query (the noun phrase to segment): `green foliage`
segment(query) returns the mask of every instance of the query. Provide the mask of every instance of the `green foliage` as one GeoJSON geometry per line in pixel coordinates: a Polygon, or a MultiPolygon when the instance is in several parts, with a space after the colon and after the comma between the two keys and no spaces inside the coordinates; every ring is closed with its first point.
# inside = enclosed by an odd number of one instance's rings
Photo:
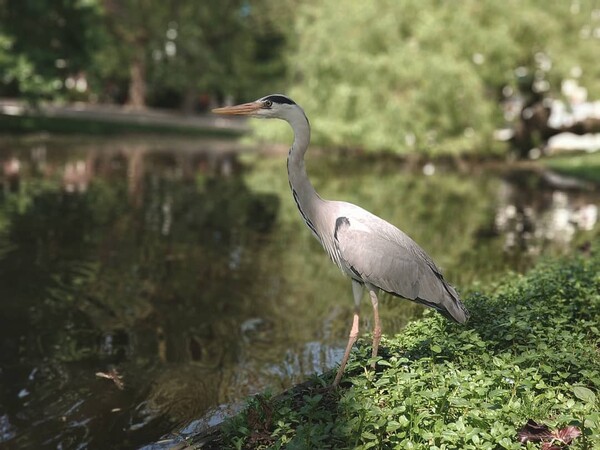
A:
{"type": "Polygon", "coordinates": [[[269,2],[262,0],[249,3],[241,0],[225,2],[199,2],[192,0],[180,2],[168,11],[164,28],[169,30],[165,40],[163,30],[157,30],[158,39],[154,46],[150,77],[158,94],[165,91],[189,95],[208,92],[227,93],[237,97],[251,95],[264,88],[264,82],[272,85],[275,79],[282,77],[284,70],[282,59],[277,57],[284,44],[283,34],[275,27],[273,14],[269,2]],[[165,45],[174,45],[175,53],[170,54],[164,51],[165,45]]]}
{"type": "Polygon", "coordinates": [[[185,0],[172,3],[155,0],[84,0],[38,1],[0,0],[0,44],[1,94],[13,96],[25,96],[32,100],[47,99],[83,99],[107,101],[123,101],[133,85],[148,103],[176,106],[181,99],[190,98],[193,106],[200,94],[229,94],[241,96],[263,89],[266,82],[272,87],[275,79],[281,79],[285,68],[280,54],[285,42],[280,23],[291,23],[291,9],[265,0],[252,1],[204,2],[185,0]],[[85,92],[79,92],[64,85],[69,76],[83,76],[88,84],[85,92]],[[136,71],[137,80],[131,71],[136,71]]]}
{"type": "MultiPolygon", "coordinates": [[[[282,399],[253,402],[245,412],[227,424],[223,433],[232,448],[245,448],[251,441],[253,448],[460,449],[521,449],[516,433],[530,418],[556,429],[569,425],[579,426],[583,433],[569,448],[590,449],[600,446],[600,366],[598,321],[600,317],[600,256],[596,255],[587,261],[581,258],[543,264],[525,277],[515,277],[506,282],[492,294],[473,294],[466,300],[473,317],[465,328],[454,324],[433,313],[419,321],[411,323],[401,334],[384,342],[383,356],[377,359],[378,371],[370,370],[369,347],[363,342],[355,353],[341,391],[324,394],[321,388],[305,389],[301,395],[284,395],[282,399]],[[253,427],[248,426],[248,418],[253,419],[253,427]]],[[[319,386],[331,381],[322,379],[319,386]]]]}
{"type": "Polygon", "coordinates": [[[101,33],[99,26],[99,9],[97,0],[63,0],[59,2],[48,0],[31,1],[11,0],[0,0],[0,22],[2,29],[0,36],[0,69],[3,75],[0,81],[0,92],[5,95],[14,95],[18,93],[32,100],[64,96],[68,92],[63,83],[66,77],[86,70],[91,63],[92,55],[96,51],[101,33]]]}
{"type": "MultiPolygon", "coordinates": [[[[498,106],[503,86],[516,86],[515,70],[521,67],[519,74],[541,82],[549,81],[551,91],[560,92],[560,82],[575,65],[583,70],[585,84],[594,92],[600,92],[597,60],[588,56],[599,51],[598,39],[583,37],[583,30],[593,29],[598,20],[590,2],[573,7],[570,2],[469,0],[459,3],[430,0],[364,2],[354,1],[344,3],[344,14],[339,14],[339,3],[333,0],[323,0],[299,8],[294,33],[294,47],[288,62],[292,80],[291,95],[304,106],[313,124],[315,142],[325,146],[356,147],[373,152],[385,150],[400,154],[420,152],[431,154],[473,152],[491,152],[492,130],[503,125],[504,119],[498,106]]],[[[259,138],[283,140],[275,128],[264,128],[256,124],[259,138]]]]}
{"type": "MultiPolygon", "coordinates": [[[[594,55],[600,51],[598,7],[593,1],[530,0],[526,1],[465,0],[460,3],[424,0],[364,2],[355,0],[344,3],[344,14],[339,14],[339,3],[332,0],[251,0],[212,1],[184,0],[169,2],[156,0],[0,0],[0,93],[5,96],[24,96],[31,100],[54,99],[130,102],[131,106],[181,106],[190,113],[201,102],[229,97],[249,99],[275,91],[287,91],[305,107],[314,124],[314,139],[320,145],[360,148],[370,152],[445,154],[496,152],[491,132],[505,123],[499,105],[504,87],[532,86],[540,93],[558,95],[562,79],[576,75],[594,99],[600,94],[600,65],[594,55]],[[75,79],[85,82],[75,89],[75,79]]],[[[270,124],[257,134],[263,139],[287,140],[276,125],[270,124]]]]}
{"type": "Polygon", "coordinates": [[[184,0],[172,4],[156,0],[148,1],[129,0],[111,1],[103,0],[106,31],[105,44],[97,55],[95,63],[98,81],[109,79],[120,85],[129,80],[131,94],[134,82],[131,70],[135,64],[142,78],[137,86],[150,104],[160,104],[170,106],[182,106],[191,111],[202,94],[226,94],[242,96],[256,90],[265,82],[271,82],[283,73],[282,59],[278,56],[284,44],[283,34],[272,24],[275,18],[267,1],[261,0],[250,3],[240,0],[224,2],[199,2],[195,0],[184,0]]]}
{"type": "Polygon", "coordinates": [[[14,43],[15,39],[4,34],[0,34],[0,69],[3,73],[2,84],[7,85],[13,83],[18,84],[20,91],[25,95],[38,95],[43,96],[53,93],[60,88],[60,81],[55,78],[46,78],[42,75],[36,72],[34,64],[25,54],[14,54],[14,43]]]}

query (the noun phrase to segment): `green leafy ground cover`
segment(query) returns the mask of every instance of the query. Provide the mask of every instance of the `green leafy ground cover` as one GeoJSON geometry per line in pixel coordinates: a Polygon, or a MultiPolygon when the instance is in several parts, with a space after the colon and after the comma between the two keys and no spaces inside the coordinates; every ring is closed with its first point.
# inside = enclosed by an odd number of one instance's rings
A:
{"type": "Polygon", "coordinates": [[[384,341],[377,371],[370,370],[368,338],[361,342],[350,363],[341,388],[335,392],[323,388],[331,381],[331,374],[315,380],[311,386],[274,398],[260,396],[253,399],[245,411],[224,426],[221,438],[227,448],[344,449],[475,449],[567,448],[565,443],[555,442],[556,447],[534,443],[521,444],[516,434],[531,419],[557,430],[572,424],[583,432],[567,447],[571,449],[599,449],[600,443],[600,255],[545,263],[525,276],[514,276],[487,294],[473,293],[465,300],[473,316],[466,326],[455,325],[434,312],[411,324],[399,335],[384,341]]]}

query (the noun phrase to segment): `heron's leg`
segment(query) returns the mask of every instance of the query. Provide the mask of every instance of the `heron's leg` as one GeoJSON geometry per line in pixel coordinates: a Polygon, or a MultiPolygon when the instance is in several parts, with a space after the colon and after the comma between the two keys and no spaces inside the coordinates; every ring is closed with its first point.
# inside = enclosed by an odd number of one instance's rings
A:
{"type": "MultiPolygon", "coordinates": [[[[368,286],[369,293],[371,301],[373,308],[374,322],[372,350],[372,356],[373,358],[377,356],[379,344],[381,339],[382,332],[381,325],[378,308],[378,299],[377,295],[376,288],[372,286],[368,286]]],[[[373,363],[371,367],[375,368],[375,363],[373,363]]]]}
{"type": "Polygon", "coordinates": [[[359,331],[359,312],[360,302],[363,292],[363,285],[355,280],[352,280],[352,284],[355,308],[354,309],[354,313],[353,322],[345,352],[341,362],[334,381],[331,387],[336,387],[340,382],[352,348],[358,337],[359,331]]]}

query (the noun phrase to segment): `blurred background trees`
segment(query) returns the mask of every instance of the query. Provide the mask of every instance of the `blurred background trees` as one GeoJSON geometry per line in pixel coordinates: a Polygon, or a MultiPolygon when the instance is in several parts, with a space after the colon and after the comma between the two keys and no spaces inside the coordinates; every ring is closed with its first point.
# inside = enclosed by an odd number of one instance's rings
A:
{"type": "Polygon", "coordinates": [[[101,9],[94,1],[66,0],[53,1],[49,0],[30,1],[8,0],[0,0],[0,73],[2,73],[0,96],[22,96],[32,100],[47,98],[55,98],[64,93],[68,86],[67,79],[89,69],[94,60],[94,54],[99,46],[101,9]]]}
{"type": "MultiPolygon", "coordinates": [[[[600,5],[597,0],[530,0],[524,1],[464,0],[458,3],[433,0],[346,2],[342,11],[335,0],[222,0],[165,2],[156,0],[0,0],[0,68],[2,72],[0,96],[25,97],[31,100],[73,100],[120,103],[139,109],[148,106],[175,108],[188,112],[206,110],[211,103],[251,100],[281,90],[300,100],[312,120],[317,144],[399,153],[424,152],[431,154],[491,151],[492,133],[512,119],[510,109],[516,98],[525,105],[561,94],[561,83],[568,78],[576,81],[597,99],[600,92],[600,5]]],[[[282,140],[281,127],[260,127],[264,138],[282,140]]]]}
{"type": "MultiPolygon", "coordinates": [[[[315,141],[325,145],[358,146],[369,151],[389,150],[398,153],[410,153],[418,150],[433,153],[488,152],[494,129],[502,127],[506,120],[502,105],[519,96],[527,103],[534,96],[561,95],[561,81],[571,76],[572,70],[595,97],[600,93],[599,62],[591,55],[600,54],[600,2],[465,0],[457,3],[434,0],[412,1],[347,2],[341,15],[336,0],[323,0],[298,8],[295,22],[296,48],[287,54],[291,96],[301,99],[313,123],[315,141]]],[[[270,140],[278,134],[277,124],[268,129],[262,123],[260,129],[270,140]]]]}
{"type": "Polygon", "coordinates": [[[247,96],[256,91],[257,87],[283,77],[284,67],[281,56],[285,42],[280,25],[271,23],[280,20],[281,6],[262,0],[249,2],[241,0],[207,1],[183,0],[172,2],[153,0],[0,0],[0,67],[3,72],[0,95],[5,97],[26,96],[33,99],[78,100],[125,103],[135,108],[149,106],[176,107],[192,110],[204,96],[247,96]]]}

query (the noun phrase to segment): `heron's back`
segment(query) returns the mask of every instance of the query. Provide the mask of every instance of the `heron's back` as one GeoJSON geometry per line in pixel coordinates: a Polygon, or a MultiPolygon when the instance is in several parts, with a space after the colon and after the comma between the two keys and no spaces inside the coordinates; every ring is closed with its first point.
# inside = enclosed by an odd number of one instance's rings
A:
{"type": "Polygon", "coordinates": [[[355,205],[342,202],[330,202],[335,204],[331,210],[331,214],[336,217],[334,223],[329,226],[328,239],[321,239],[324,247],[336,263],[346,274],[360,282],[370,284],[392,294],[423,304],[436,309],[448,317],[460,323],[465,323],[469,315],[457,292],[444,278],[440,270],[426,252],[406,234],[388,222],[355,205]]]}

